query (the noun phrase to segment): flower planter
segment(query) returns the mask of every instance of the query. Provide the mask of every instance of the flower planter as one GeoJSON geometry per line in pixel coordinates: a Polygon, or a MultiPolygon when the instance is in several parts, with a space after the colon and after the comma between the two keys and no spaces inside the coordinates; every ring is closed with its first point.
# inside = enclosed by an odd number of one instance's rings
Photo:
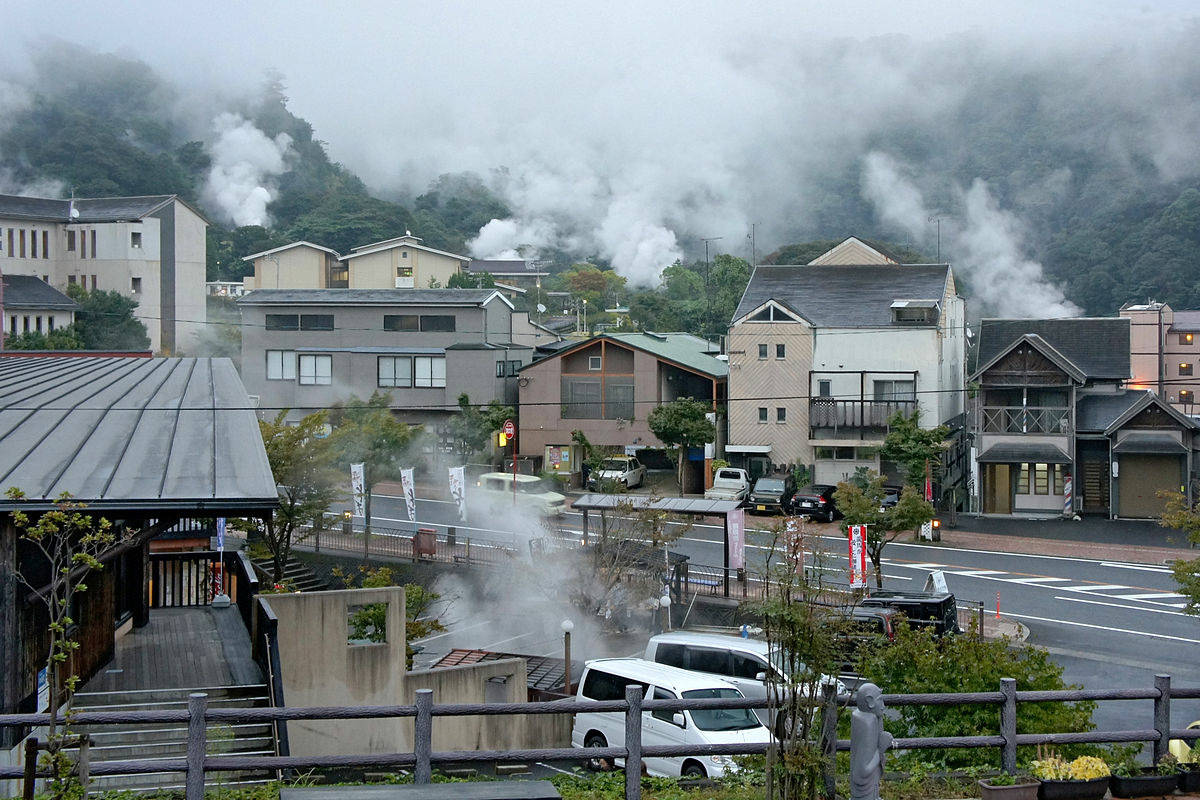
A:
{"type": "Polygon", "coordinates": [[[1109,777],[1105,776],[1089,780],[1051,780],[1043,779],[1040,784],[1038,792],[1038,800],[1099,800],[1103,798],[1109,787],[1109,777]]]}
{"type": "Polygon", "coordinates": [[[1200,793],[1200,768],[1184,768],[1182,764],[1178,774],[1179,784],[1179,788],[1182,792],[1189,793],[1200,793]]]}
{"type": "Polygon", "coordinates": [[[1147,772],[1142,774],[1131,776],[1111,776],[1109,787],[1113,798],[1134,798],[1172,795],[1179,784],[1179,778],[1177,774],[1161,775],[1154,772],[1147,772]]]}
{"type": "Polygon", "coordinates": [[[978,781],[981,793],[981,800],[1037,800],[1038,796],[1039,784],[1036,780],[1024,779],[1030,782],[1007,785],[994,785],[984,778],[978,781]]]}

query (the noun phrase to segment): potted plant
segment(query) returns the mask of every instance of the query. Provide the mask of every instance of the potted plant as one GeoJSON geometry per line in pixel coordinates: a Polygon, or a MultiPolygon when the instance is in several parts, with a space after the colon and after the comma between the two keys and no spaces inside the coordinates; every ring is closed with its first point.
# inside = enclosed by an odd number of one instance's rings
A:
{"type": "Polygon", "coordinates": [[[996,775],[978,780],[982,800],[1036,800],[1038,795],[1039,781],[1026,774],[1013,774],[1002,772],[996,775]]]}
{"type": "Polygon", "coordinates": [[[1127,798],[1169,795],[1173,793],[1179,784],[1179,773],[1174,759],[1165,759],[1156,765],[1145,767],[1132,760],[1125,760],[1113,767],[1109,788],[1114,798],[1127,798]]]}
{"type": "Polygon", "coordinates": [[[1101,759],[1094,756],[1081,756],[1068,763],[1056,754],[1030,763],[1030,773],[1040,781],[1038,800],[1101,800],[1108,789],[1110,771],[1106,763],[1101,759]]]}

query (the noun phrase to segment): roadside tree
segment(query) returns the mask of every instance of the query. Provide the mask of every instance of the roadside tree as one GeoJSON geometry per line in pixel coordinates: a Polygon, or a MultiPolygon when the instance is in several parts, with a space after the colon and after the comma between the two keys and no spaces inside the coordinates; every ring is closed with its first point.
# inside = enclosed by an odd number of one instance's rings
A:
{"type": "MultiPolygon", "coordinates": [[[[1159,524],[1165,527],[1175,529],[1184,533],[1190,545],[1195,546],[1200,545],[1200,510],[1188,503],[1185,495],[1176,491],[1160,491],[1156,494],[1165,501],[1164,510],[1159,519],[1159,524]]],[[[1182,594],[1189,599],[1185,612],[1191,614],[1200,614],[1200,558],[1175,560],[1172,564],[1172,571],[1182,594]]]]}
{"type": "Polygon", "coordinates": [[[708,403],[692,398],[680,398],[661,405],[652,410],[647,417],[647,423],[651,431],[668,447],[678,448],[677,471],[677,482],[682,490],[683,463],[686,456],[686,448],[702,446],[715,440],[716,429],[714,423],[706,415],[712,411],[708,403]]]}
{"type": "Polygon", "coordinates": [[[67,286],[67,294],[80,305],[75,324],[85,350],[137,351],[149,349],[150,341],[145,325],[133,315],[138,302],[115,291],[94,290],[90,292],[78,283],[67,286]]]}
{"type": "Polygon", "coordinates": [[[904,480],[906,485],[923,488],[928,468],[932,477],[936,478],[940,470],[942,453],[949,447],[946,440],[950,432],[948,426],[942,425],[929,429],[921,428],[918,409],[910,415],[897,411],[888,420],[889,431],[880,452],[882,458],[902,465],[905,471],[904,480]]]}
{"type": "Polygon", "coordinates": [[[488,449],[488,444],[495,432],[500,431],[506,419],[516,419],[516,409],[493,400],[486,406],[479,406],[472,404],[467,393],[461,393],[458,398],[459,413],[450,418],[449,426],[460,454],[468,458],[474,454],[488,449]]]}
{"type": "Polygon", "coordinates": [[[360,463],[364,465],[364,513],[365,534],[369,537],[371,530],[371,499],[374,487],[381,481],[399,479],[401,466],[400,459],[420,426],[411,426],[396,419],[389,408],[390,395],[376,391],[368,400],[364,401],[352,395],[344,406],[339,405],[330,410],[330,419],[333,426],[332,445],[337,456],[336,462],[348,477],[349,464],[360,463]]]}
{"type": "Polygon", "coordinates": [[[834,499],[838,509],[843,515],[841,530],[848,535],[849,525],[867,525],[866,544],[867,554],[872,564],[877,588],[883,587],[882,556],[884,548],[903,533],[913,531],[934,517],[934,506],[924,499],[914,486],[904,486],[896,505],[884,508],[883,477],[873,472],[867,472],[865,488],[855,481],[840,482],[834,494],[834,499]]]}

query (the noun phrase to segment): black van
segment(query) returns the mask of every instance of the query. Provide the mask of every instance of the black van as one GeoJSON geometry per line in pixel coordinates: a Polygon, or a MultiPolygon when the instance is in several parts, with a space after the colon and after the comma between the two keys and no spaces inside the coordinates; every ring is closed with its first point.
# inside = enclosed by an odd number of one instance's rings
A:
{"type": "Polygon", "coordinates": [[[925,592],[885,590],[874,590],[872,594],[859,600],[862,606],[888,607],[903,613],[912,626],[931,626],[936,636],[963,633],[958,624],[956,599],[952,593],[944,592],[925,592]]]}

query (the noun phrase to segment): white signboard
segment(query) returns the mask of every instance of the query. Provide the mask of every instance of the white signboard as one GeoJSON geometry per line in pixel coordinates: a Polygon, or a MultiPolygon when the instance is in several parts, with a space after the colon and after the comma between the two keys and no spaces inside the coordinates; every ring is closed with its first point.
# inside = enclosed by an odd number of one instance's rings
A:
{"type": "Polygon", "coordinates": [[[745,535],[744,510],[739,508],[728,513],[727,518],[728,529],[729,565],[731,569],[743,569],[745,565],[745,535]]]}
{"type": "Polygon", "coordinates": [[[49,710],[49,696],[48,673],[46,666],[38,670],[37,679],[37,713],[45,712],[49,710]]]}
{"type": "Polygon", "coordinates": [[[354,514],[361,517],[365,517],[365,468],[363,463],[354,463],[350,465],[351,477],[351,486],[354,508],[354,514]]]}
{"type": "Polygon", "coordinates": [[[449,484],[451,496],[457,505],[460,521],[466,521],[467,517],[466,499],[465,492],[465,470],[463,466],[449,468],[449,484]]]}
{"type": "Polygon", "coordinates": [[[416,508],[415,501],[415,493],[413,469],[409,468],[401,469],[401,479],[406,505],[408,516],[410,521],[415,521],[416,508]]]}
{"type": "Polygon", "coordinates": [[[853,588],[862,588],[867,586],[867,563],[866,526],[860,525],[851,525],[849,529],[849,585],[853,588]]]}

